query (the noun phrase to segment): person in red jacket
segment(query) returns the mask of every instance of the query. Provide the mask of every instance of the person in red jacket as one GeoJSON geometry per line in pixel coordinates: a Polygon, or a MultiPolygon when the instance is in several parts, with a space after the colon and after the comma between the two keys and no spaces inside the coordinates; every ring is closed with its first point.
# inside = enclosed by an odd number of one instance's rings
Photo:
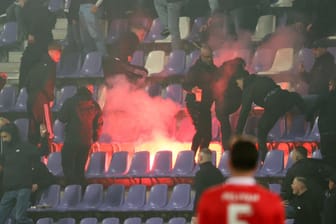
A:
{"type": "Polygon", "coordinates": [[[202,195],[197,208],[198,220],[198,224],[232,224],[236,223],[261,224],[283,224],[285,221],[285,214],[283,205],[280,197],[273,193],[258,185],[253,177],[258,167],[258,153],[254,142],[241,136],[232,145],[230,149],[229,168],[232,176],[227,180],[225,184],[216,186],[205,191],[202,195]]]}

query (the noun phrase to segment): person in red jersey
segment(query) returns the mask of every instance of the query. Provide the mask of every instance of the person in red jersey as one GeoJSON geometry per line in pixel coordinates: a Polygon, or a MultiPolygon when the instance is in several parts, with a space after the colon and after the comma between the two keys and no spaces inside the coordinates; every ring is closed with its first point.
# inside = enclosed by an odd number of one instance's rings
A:
{"type": "Polygon", "coordinates": [[[216,186],[207,190],[202,195],[197,210],[198,220],[198,224],[281,224],[285,224],[285,216],[284,207],[280,197],[275,194],[270,192],[261,186],[257,185],[253,177],[258,167],[258,153],[254,142],[250,139],[244,137],[240,137],[235,140],[230,148],[229,168],[232,176],[222,185],[216,186]]]}

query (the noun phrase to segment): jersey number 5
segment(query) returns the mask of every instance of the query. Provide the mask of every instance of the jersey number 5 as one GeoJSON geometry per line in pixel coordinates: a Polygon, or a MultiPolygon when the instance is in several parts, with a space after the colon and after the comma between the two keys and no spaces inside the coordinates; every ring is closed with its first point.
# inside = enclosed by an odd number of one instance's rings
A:
{"type": "Polygon", "coordinates": [[[242,216],[251,216],[253,212],[252,213],[252,209],[251,205],[247,204],[243,204],[233,203],[228,206],[228,224],[248,224],[248,222],[243,220],[238,219],[242,216]]]}

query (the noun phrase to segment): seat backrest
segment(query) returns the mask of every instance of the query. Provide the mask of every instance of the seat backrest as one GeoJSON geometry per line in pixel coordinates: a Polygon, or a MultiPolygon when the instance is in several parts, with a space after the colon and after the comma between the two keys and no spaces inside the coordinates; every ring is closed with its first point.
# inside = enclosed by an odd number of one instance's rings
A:
{"type": "Polygon", "coordinates": [[[152,171],[151,169],[152,174],[166,174],[170,172],[172,167],[172,152],[167,150],[165,151],[160,151],[156,152],[155,157],[153,162],[152,171]]]}
{"type": "Polygon", "coordinates": [[[190,67],[195,64],[198,59],[199,59],[200,55],[200,51],[199,50],[195,50],[193,51],[187,56],[186,61],[186,66],[185,73],[187,73],[188,72],[190,67]]]}
{"type": "Polygon", "coordinates": [[[317,159],[322,159],[322,157],[321,150],[319,149],[315,149],[317,150],[314,150],[312,154],[312,158],[317,159]]]}
{"type": "Polygon", "coordinates": [[[255,32],[255,36],[256,36],[262,39],[263,38],[267,35],[274,32],[276,28],[276,17],[273,15],[264,15],[259,17],[255,32]]]}
{"type": "Polygon", "coordinates": [[[302,48],[298,53],[297,58],[299,63],[303,63],[305,70],[305,71],[309,72],[312,68],[315,61],[315,58],[313,54],[311,49],[307,48],[302,48]]]}
{"type": "Polygon", "coordinates": [[[12,86],[5,86],[0,92],[0,111],[9,111],[15,106],[16,94],[17,90],[16,87],[12,86]]]}
{"type": "Polygon", "coordinates": [[[283,49],[278,49],[276,52],[272,66],[270,70],[282,72],[283,71],[288,71],[292,69],[294,61],[294,49],[292,48],[281,48],[283,49]]]}
{"type": "Polygon", "coordinates": [[[50,0],[49,3],[48,7],[49,11],[53,12],[57,12],[63,9],[64,8],[63,3],[63,1],[61,0],[50,0]]]}
{"type": "Polygon", "coordinates": [[[53,126],[54,140],[52,140],[56,143],[63,143],[64,141],[64,124],[60,121],[57,119],[54,122],[53,126]]]}
{"type": "Polygon", "coordinates": [[[147,219],[145,223],[146,224],[164,224],[163,218],[159,217],[152,217],[148,219],[147,219]]]}
{"type": "Polygon", "coordinates": [[[18,39],[18,35],[17,22],[8,22],[4,24],[2,32],[0,34],[0,45],[5,45],[13,43],[17,41],[18,39]]]}
{"type": "Polygon", "coordinates": [[[180,151],[177,156],[175,164],[173,170],[173,174],[181,175],[188,174],[192,173],[192,171],[194,167],[194,151],[190,150],[186,150],[184,151],[180,151]]]}
{"type": "Polygon", "coordinates": [[[27,99],[28,97],[26,88],[21,88],[17,97],[14,109],[16,111],[26,111],[27,109],[27,99]]]}
{"type": "Polygon", "coordinates": [[[55,207],[59,204],[60,198],[60,192],[61,190],[60,185],[55,184],[50,186],[45,190],[44,190],[42,194],[38,204],[42,206],[55,207]]]}
{"type": "Polygon", "coordinates": [[[126,151],[119,151],[121,152],[117,152],[113,153],[112,157],[107,173],[107,175],[112,174],[122,174],[126,172],[128,164],[128,152],[126,151]]]}
{"type": "Polygon", "coordinates": [[[44,218],[41,218],[37,220],[36,224],[53,224],[54,223],[52,218],[48,217],[44,218]]]}
{"type": "Polygon", "coordinates": [[[130,175],[135,176],[144,175],[148,173],[149,171],[149,159],[150,155],[148,151],[137,151],[139,152],[135,152],[132,159],[129,170],[127,174],[130,175]]]}
{"type": "Polygon", "coordinates": [[[184,50],[173,50],[170,54],[168,58],[168,61],[165,67],[165,71],[169,74],[181,74],[184,72],[186,61],[186,55],[184,50]]]}
{"type": "Polygon", "coordinates": [[[169,85],[166,89],[166,98],[169,99],[170,99],[176,103],[180,104],[181,106],[183,103],[183,98],[184,98],[182,85],[180,84],[172,84],[174,85],[169,85]]]}
{"type": "Polygon", "coordinates": [[[186,219],[183,217],[174,217],[170,219],[168,223],[169,224],[186,224],[186,219]]]}
{"type": "Polygon", "coordinates": [[[87,185],[82,199],[81,204],[86,205],[92,207],[97,207],[103,200],[103,185],[99,184],[91,184],[87,185]]]}
{"type": "Polygon", "coordinates": [[[102,224],[119,224],[120,222],[119,218],[113,217],[109,217],[111,218],[107,218],[103,219],[102,224]]]}
{"type": "Polygon", "coordinates": [[[137,217],[130,217],[132,218],[127,218],[124,222],[124,224],[141,224],[141,218],[137,217]]]}
{"type": "Polygon", "coordinates": [[[178,184],[174,186],[174,187],[168,203],[168,207],[170,208],[177,209],[182,209],[188,207],[191,201],[191,188],[190,184],[178,184]]]}
{"type": "Polygon", "coordinates": [[[104,152],[95,152],[91,154],[90,159],[90,160],[87,171],[86,170],[86,175],[90,175],[88,177],[100,175],[104,174],[105,170],[105,163],[106,153],[104,152]]]}
{"type": "Polygon", "coordinates": [[[47,167],[51,173],[55,176],[63,176],[62,161],[61,152],[53,152],[49,154],[48,158],[47,167]]]}
{"type": "Polygon", "coordinates": [[[147,204],[148,207],[157,209],[158,208],[162,208],[167,204],[168,198],[168,186],[165,184],[156,184],[158,185],[153,185],[150,190],[148,199],[147,204]]]}
{"type": "Polygon", "coordinates": [[[281,150],[273,149],[267,153],[264,163],[261,169],[261,172],[263,172],[266,174],[272,175],[279,174],[283,171],[284,167],[284,152],[281,150]]]}
{"type": "Polygon", "coordinates": [[[81,68],[80,74],[83,76],[102,76],[102,55],[100,52],[96,51],[92,52],[89,52],[85,57],[83,64],[81,68]]]}
{"type": "Polygon", "coordinates": [[[118,40],[122,34],[126,32],[128,29],[129,24],[127,19],[113,19],[110,25],[108,33],[107,40],[108,43],[112,43],[118,40]]]}
{"type": "Polygon", "coordinates": [[[58,111],[63,105],[65,101],[65,100],[75,95],[77,91],[77,87],[73,85],[69,85],[62,87],[58,95],[58,97],[56,97],[55,104],[53,108],[53,110],[58,111]]]}
{"type": "Polygon", "coordinates": [[[22,140],[27,141],[28,139],[29,124],[29,120],[26,118],[19,118],[14,121],[14,124],[18,127],[20,136],[22,140]]]}
{"type": "Polygon", "coordinates": [[[179,21],[180,37],[181,39],[185,39],[189,36],[191,27],[190,26],[190,18],[188,17],[179,17],[179,21]]]}
{"type": "Polygon", "coordinates": [[[98,219],[96,218],[91,217],[87,217],[82,219],[81,218],[80,224],[98,224],[98,219]]]}
{"type": "Polygon", "coordinates": [[[124,185],[117,184],[113,184],[109,186],[104,197],[104,203],[103,203],[105,206],[118,207],[122,205],[124,201],[125,189],[124,185]]]}
{"type": "Polygon", "coordinates": [[[228,176],[230,174],[228,166],[229,158],[229,150],[226,150],[222,155],[219,163],[218,168],[222,173],[223,175],[228,176]]]}
{"type": "Polygon", "coordinates": [[[127,197],[126,196],[125,203],[124,203],[127,207],[134,208],[144,207],[146,200],[146,186],[142,184],[135,184],[137,185],[132,185],[129,189],[127,197]]]}
{"type": "Polygon", "coordinates": [[[260,72],[269,70],[272,66],[275,54],[274,55],[274,50],[270,49],[257,49],[253,56],[250,68],[250,72],[260,72]]]}
{"type": "Polygon", "coordinates": [[[276,193],[276,194],[280,195],[281,191],[281,185],[276,183],[271,184],[267,185],[269,186],[269,190],[272,192],[276,193]]]}
{"type": "Polygon", "coordinates": [[[148,70],[148,74],[150,75],[154,73],[158,73],[162,71],[164,69],[165,59],[165,52],[160,50],[155,50],[157,51],[152,51],[148,54],[145,65],[144,67],[148,70]]]}
{"type": "Polygon", "coordinates": [[[131,64],[134,65],[140,66],[144,66],[144,52],[140,50],[138,50],[134,52],[132,57],[131,64]]]}
{"type": "Polygon", "coordinates": [[[62,218],[58,220],[57,223],[58,224],[76,224],[76,220],[73,218],[62,218]]]}
{"type": "Polygon", "coordinates": [[[334,56],[334,62],[336,65],[336,47],[330,47],[326,49],[334,56]]]}
{"type": "Polygon", "coordinates": [[[164,38],[160,34],[163,29],[163,26],[160,21],[159,18],[157,18],[153,20],[150,30],[146,36],[145,38],[145,42],[153,42],[155,40],[164,38]]]}
{"type": "Polygon", "coordinates": [[[79,52],[64,52],[61,57],[61,59],[59,63],[57,65],[57,76],[62,77],[66,77],[74,75],[76,75],[79,73],[81,66],[81,53],[79,52]]]}
{"type": "Polygon", "coordinates": [[[65,188],[63,196],[61,198],[60,205],[61,207],[72,208],[78,205],[81,200],[82,196],[82,189],[80,185],[69,185],[65,187],[65,188]]]}

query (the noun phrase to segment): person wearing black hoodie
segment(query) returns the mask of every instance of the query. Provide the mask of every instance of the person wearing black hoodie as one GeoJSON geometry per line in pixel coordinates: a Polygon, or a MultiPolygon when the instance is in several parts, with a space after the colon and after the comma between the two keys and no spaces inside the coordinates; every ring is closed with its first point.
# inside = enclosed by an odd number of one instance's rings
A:
{"type": "Polygon", "coordinates": [[[39,158],[36,147],[28,143],[21,141],[18,129],[16,125],[12,123],[10,123],[3,126],[0,131],[1,141],[0,171],[3,172],[3,180],[4,194],[0,202],[0,223],[3,224],[11,214],[15,206],[14,217],[16,223],[34,223],[26,216],[26,211],[29,207],[31,193],[38,190],[38,184],[34,183],[34,176],[33,171],[35,164],[39,163],[39,158]]]}
{"type": "Polygon", "coordinates": [[[67,99],[64,103],[59,113],[58,117],[61,122],[65,123],[65,137],[64,144],[62,148],[62,165],[66,183],[69,184],[85,184],[85,164],[92,144],[98,140],[100,136],[103,123],[102,112],[98,104],[94,100],[90,91],[85,87],[81,87],[73,97],[67,99]]]}

